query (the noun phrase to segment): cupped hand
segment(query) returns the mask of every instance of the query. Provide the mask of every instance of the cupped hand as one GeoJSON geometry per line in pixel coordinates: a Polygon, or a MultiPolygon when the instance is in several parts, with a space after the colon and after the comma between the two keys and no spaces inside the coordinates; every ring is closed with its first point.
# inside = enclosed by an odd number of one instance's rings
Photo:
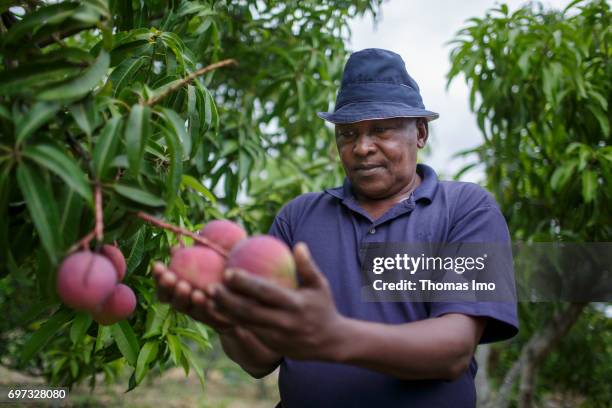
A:
{"type": "Polygon", "coordinates": [[[311,257],[306,245],[300,242],[294,249],[294,256],[301,284],[297,290],[283,288],[271,281],[240,270],[231,269],[226,271],[224,284],[216,286],[212,294],[214,302],[211,306],[217,311],[251,332],[266,346],[287,357],[298,359],[312,359],[333,360],[336,356],[342,341],[338,328],[345,318],[339,314],[335,306],[328,281],[320,271],[311,257]]]}
{"type": "Polygon", "coordinates": [[[203,291],[194,287],[185,280],[179,279],[177,275],[161,262],[156,262],[153,266],[153,274],[157,284],[157,290],[159,301],[166,303],[170,303],[175,310],[184,313],[201,322],[211,327],[220,333],[230,331],[236,327],[228,318],[213,308],[213,299],[203,291]]]}

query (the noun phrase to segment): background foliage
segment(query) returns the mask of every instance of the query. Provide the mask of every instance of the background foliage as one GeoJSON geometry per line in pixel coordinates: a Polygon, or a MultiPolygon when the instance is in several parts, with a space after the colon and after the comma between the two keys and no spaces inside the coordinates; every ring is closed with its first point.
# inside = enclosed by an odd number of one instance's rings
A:
{"type": "MultiPolygon", "coordinates": [[[[612,148],[610,144],[610,102],[612,98],[612,23],[609,3],[605,1],[574,1],[564,11],[548,10],[537,4],[529,4],[511,13],[505,4],[487,12],[483,18],[471,18],[453,42],[455,46],[451,53],[452,68],[448,75],[450,81],[462,74],[470,88],[470,107],[476,114],[485,141],[475,149],[461,153],[476,158],[465,170],[478,166],[484,169],[486,186],[496,197],[507,220],[514,241],[539,242],[563,241],[574,242],[608,242],[612,240],[612,214],[609,209],[612,196],[612,148]]],[[[533,361],[533,366],[541,365],[540,373],[533,381],[522,378],[520,394],[528,393],[531,386],[538,386],[538,398],[547,392],[576,393],[588,398],[588,406],[606,406],[612,399],[609,382],[600,378],[612,378],[612,319],[605,317],[602,305],[589,305],[571,333],[547,339],[546,346],[559,345],[543,362],[533,361]]],[[[577,305],[538,304],[520,303],[521,334],[509,345],[496,345],[491,368],[494,383],[498,385],[532,339],[543,332],[555,314],[562,318],[565,309],[585,307],[577,305]]],[[[530,406],[524,399],[526,395],[520,395],[519,406],[530,406]]]]}
{"type": "Polygon", "coordinates": [[[144,224],[133,215],[137,209],[156,214],[173,223],[194,230],[211,218],[226,217],[240,219],[251,233],[266,231],[279,206],[301,192],[340,183],[340,169],[329,151],[331,132],[314,116],[316,111],[327,110],[336,90],[345,54],[348,18],[377,11],[380,0],[322,1],[155,1],[86,0],[61,2],[29,1],[0,2],[2,17],[0,47],[0,307],[0,363],[44,377],[51,383],[68,385],[86,380],[95,383],[94,373],[104,372],[110,380],[127,365],[132,371],[129,388],[136,386],[150,369],[177,366],[195,370],[202,379],[202,370],[191,357],[195,349],[210,347],[208,328],[157,303],[149,268],[152,259],[166,260],[175,236],[144,224]],[[136,290],[139,303],[135,317],[109,327],[96,326],[86,314],[78,314],[60,305],[54,289],[56,267],[71,246],[94,227],[92,189],[95,184],[103,186],[105,242],[117,241],[128,261],[127,284],[136,290]],[[180,80],[201,68],[229,57],[239,65],[216,69],[186,84],[180,80]]]}

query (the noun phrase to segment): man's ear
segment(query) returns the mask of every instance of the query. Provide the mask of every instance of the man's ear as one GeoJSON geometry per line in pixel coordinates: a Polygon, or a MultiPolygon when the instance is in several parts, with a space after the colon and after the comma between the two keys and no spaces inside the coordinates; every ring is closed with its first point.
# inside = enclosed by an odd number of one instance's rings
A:
{"type": "Polygon", "coordinates": [[[418,118],[416,122],[417,136],[417,146],[419,149],[423,149],[427,143],[428,137],[428,124],[427,119],[423,118],[418,118]]]}

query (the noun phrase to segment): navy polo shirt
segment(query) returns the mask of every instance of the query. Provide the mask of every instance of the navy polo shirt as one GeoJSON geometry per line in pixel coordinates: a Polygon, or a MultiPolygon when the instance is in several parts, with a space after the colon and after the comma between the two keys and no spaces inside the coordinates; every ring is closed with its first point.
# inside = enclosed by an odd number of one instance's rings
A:
{"type": "MultiPolygon", "coordinates": [[[[275,219],[269,233],[283,240],[292,247],[299,241],[307,243],[315,261],[329,281],[337,309],[344,316],[367,321],[401,324],[439,316],[450,312],[489,317],[481,342],[499,341],[514,336],[518,330],[516,304],[496,302],[429,303],[391,302],[364,302],[361,298],[362,278],[359,251],[362,244],[386,242],[432,242],[509,243],[510,239],[506,222],[493,197],[484,189],[473,183],[439,181],[434,169],[420,163],[416,168],[423,181],[409,198],[397,204],[375,221],[357,203],[347,179],[342,187],[301,195],[284,206],[275,219]]],[[[468,371],[454,381],[438,380],[409,381],[351,365],[312,361],[300,361],[284,358],[280,367],[279,385],[282,408],[312,407],[474,407],[476,403],[474,380],[477,368],[474,359],[468,371]]]]}

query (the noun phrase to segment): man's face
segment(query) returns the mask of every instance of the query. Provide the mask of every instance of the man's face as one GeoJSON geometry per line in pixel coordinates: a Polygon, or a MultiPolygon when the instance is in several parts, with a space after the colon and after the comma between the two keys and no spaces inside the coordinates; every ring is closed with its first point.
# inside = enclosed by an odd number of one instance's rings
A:
{"type": "Polygon", "coordinates": [[[372,200],[380,200],[393,197],[398,194],[412,182],[416,174],[417,150],[424,147],[427,139],[427,129],[423,121],[407,118],[390,118],[392,119],[368,120],[350,124],[336,125],[336,142],[343,166],[357,196],[372,200]]]}

